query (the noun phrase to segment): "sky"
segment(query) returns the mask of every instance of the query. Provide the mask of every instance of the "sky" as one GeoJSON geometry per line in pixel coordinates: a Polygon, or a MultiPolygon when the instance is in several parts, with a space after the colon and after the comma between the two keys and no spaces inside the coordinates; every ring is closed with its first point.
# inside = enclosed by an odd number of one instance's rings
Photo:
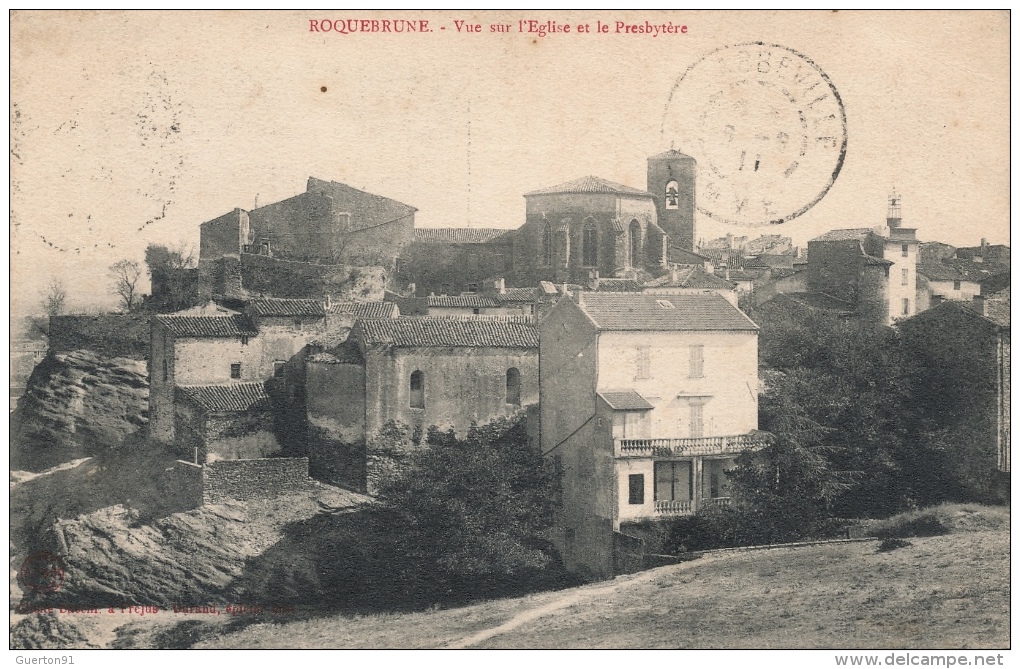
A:
{"type": "Polygon", "coordinates": [[[663,133],[670,94],[679,77],[704,55],[723,46],[759,41],[785,46],[807,56],[827,74],[845,106],[848,142],[843,168],[825,196],[801,216],[779,226],[728,225],[699,214],[697,236],[784,234],[799,244],[831,228],[880,226],[893,187],[902,195],[904,225],[918,228],[918,237],[959,246],[1009,242],[1009,17],[1007,12],[794,12],[789,13],[693,12],[365,12],[311,10],[293,13],[225,12],[16,12],[11,19],[11,233],[12,313],[37,309],[50,279],[64,281],[72,308],[115,305],[107,267],[122,258],[140,261],[148,243],[198,245],[198,225],[237,207],[248,209],[304,192],[307,177],[335,180],[415,206],[418,226],[516,227],[524,223],[524,193],[591,174],[644,189],[647,157],[671,147],[694,152],[663,133]],[[431,33],[343,33],[310,31],[311,19],[427,19],[431,33]],[[617,23],[687,25],[687,34],[616,34],[617,23]],[[571,34],[518,32],[525,20],[572,25],[571,34]],[[458,32],[456,21],[481,25],[481,33],[458,32]],[[498,23],[510,24],[510,33],[491,32],[498,23]],[[577,33],[578,23],[591,26],[591,34],[577,33]],[[598,34],[597,21],[611,28],[598,34]]]}

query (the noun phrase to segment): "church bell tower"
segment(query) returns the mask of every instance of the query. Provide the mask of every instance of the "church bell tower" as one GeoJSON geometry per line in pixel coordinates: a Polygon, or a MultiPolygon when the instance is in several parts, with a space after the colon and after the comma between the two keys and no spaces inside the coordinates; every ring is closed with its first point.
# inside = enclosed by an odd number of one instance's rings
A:
{"type": "Polygon", "coordinates": [[[696,162],[694,158],[674,149],[663,152],[648,158],[647,189],[655,198],[659,226],[667,233],[673,246],[693,252],[695,240],[695,188],[696,162]]]}

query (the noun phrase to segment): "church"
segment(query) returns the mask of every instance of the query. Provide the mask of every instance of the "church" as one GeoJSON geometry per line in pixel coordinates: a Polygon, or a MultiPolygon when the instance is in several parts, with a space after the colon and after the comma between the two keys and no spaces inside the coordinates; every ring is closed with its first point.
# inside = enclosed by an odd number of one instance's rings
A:
{"type": "Polygon", "coordinates": [[[695,159],[673,149],[648,158],[646,191],[594,176],[590,176],[525,193],[526,215],[524,224],[515,230],[481,228],[415,228],[414,239],[404,250],[397,267],[397,282],[414,289],[417,295],[475,293],[487,278],[503,277],[509,287],[533,287],[544,281],[585,285],[592,277],[646,279],[661,273],[677,250],[693,251],[695,236],[695,159]]]}

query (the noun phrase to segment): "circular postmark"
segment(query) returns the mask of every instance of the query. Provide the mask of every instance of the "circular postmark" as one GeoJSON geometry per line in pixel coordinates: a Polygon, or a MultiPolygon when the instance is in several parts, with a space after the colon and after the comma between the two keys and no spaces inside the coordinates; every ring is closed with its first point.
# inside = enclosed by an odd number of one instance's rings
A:
{"type": "Polygon", "coordinates": [[[803,214],[823,198],[840,174],[847,148],[847,129],[845,108],[832,81],[813,61],[797,51],[780,45],[755,42],[722,47],[700,58],[677,79],[667,103],[662,126],[663,139],[670,140],[698,161],[696,202],[698,211],[719,221],[741,225],[781,224],[803,214]]]}
{"type": "Polygon", "coordinates": [[[27,591],[43,594],[56,592],[63,585],[65,574],[63,561],[60,556],[48,551],[36,551],[31,553],[24,559],[18,572],[22,586],[27,591]]]}

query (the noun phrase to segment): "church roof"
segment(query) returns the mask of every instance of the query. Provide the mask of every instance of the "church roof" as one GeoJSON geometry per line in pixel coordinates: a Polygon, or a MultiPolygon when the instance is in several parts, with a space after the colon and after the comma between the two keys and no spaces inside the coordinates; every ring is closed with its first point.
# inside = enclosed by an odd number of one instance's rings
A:
{"type": "Polygon", "coordinates": [[[675,149],[670,149],[664,152],[648,157],[649,160],[669,159],[684,158],[694,161],[694,158],[675,149]]]}
{"type": "Polygon", "coordinates": [[[654,197],[646,191],[606,180],[599,177],[589,175],[580,179],[554,186],[525,193],[525,197],[536,195],[557,194],[598,194],[602,193],[649,197],[654,197]]]}

